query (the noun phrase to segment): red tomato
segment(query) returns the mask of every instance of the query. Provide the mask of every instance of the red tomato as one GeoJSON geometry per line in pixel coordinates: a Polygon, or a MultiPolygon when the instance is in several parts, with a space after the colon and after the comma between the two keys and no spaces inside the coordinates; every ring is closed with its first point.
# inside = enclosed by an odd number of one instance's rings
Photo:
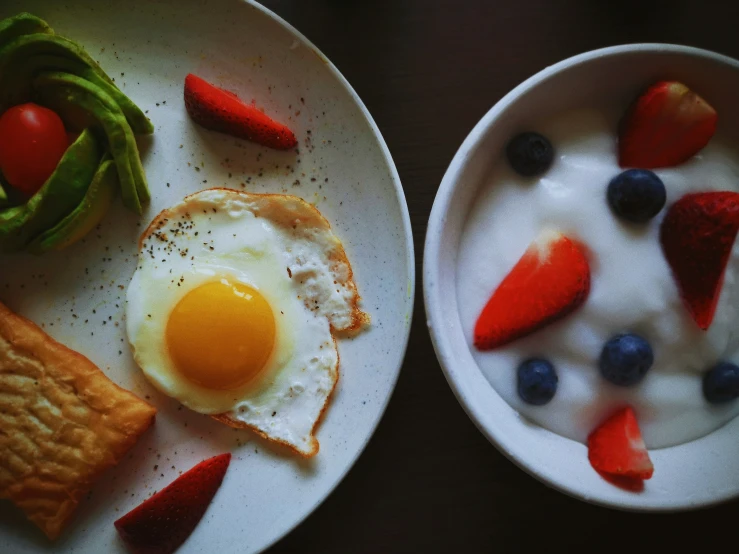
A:
{"type": "Polygon", "coordinates": [[[0,118],[0,170],[9,184],[30,196],[37,191],[54,171],[59,161],[69,145],[69,141],[62,121],[56,113],[44,107],[31,103],[11,107],[0,118]]]}

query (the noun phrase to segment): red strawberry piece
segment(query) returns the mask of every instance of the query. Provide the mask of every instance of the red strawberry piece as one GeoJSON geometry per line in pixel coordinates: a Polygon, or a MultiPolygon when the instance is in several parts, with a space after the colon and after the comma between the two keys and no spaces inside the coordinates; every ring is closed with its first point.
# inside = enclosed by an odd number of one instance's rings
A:
{"type": "Polygon", "coordinates": [[[184,94],[185,105],[188,113],[195,122],[206,128],[255,142],[275,149],[286,150],[297,146],[297,139],[291,130],[284,125],[273,120],[253,105],[244,104],[234,93],[217,87],[192,74],[188,74],[185,79],[184,94]]]}
{"type": "Polygon", "coordinates": [[[670,207],[661,225],[660,238],[663,252],[672,272],[686,306],[695,321],[701,329],[707,330],[712,322],[721,290],[725,271],[739,227],[739,193],[725,191],[689,194],[681,198],[670,207]]]}
{"type": "Polygon", "coordinates": [[[582,247],[564,235],[553,232],[545,232],[529,246],[524,254],[494,292],[479,316],[474,331],[474,345],[481,350],[494,349],[533,332],[569,314],[585,302],[590,289],[590,272],[589,265],[582,247]]]}
{"type": "Polygon", "coordinates": [[[180,476],[176,480],[115,522],[115,526],[121,537],[134,554],[166,554],[174,552],[190,535],[202,517],[216,492],[220,486],[230,462],[231,454],[227,453],[207,459],[180,476]]]}
{"type": "Polygon", "coordinates": [[[623,167],[631,167],[649,169],[675,166],[687,160],[704,148],[716,131],[717,113],[707,102],[683,84],[673,81],[662,81],[653,85],[635,101],[621,122],[618,146],[619,164],[623,167]]]}
{"type": "Polygon", "coordinates": [[[627,406],[618,410],[593,431],[588,438],[588,458],[593,468],[602,473],[610,476],[640,479],[648,479],[652,477],[654,468],[643,440],[633,408],[627,406]]]}

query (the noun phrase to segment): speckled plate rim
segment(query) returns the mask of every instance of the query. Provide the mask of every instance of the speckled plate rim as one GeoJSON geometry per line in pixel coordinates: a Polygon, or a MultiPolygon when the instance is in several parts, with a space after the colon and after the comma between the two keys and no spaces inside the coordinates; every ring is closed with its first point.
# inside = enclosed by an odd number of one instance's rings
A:
{"type": "Polygon", "coordinates": [[[294,36],[317,55],[359,108],[371,129],[380,147],[391,174],[397,201],[401,208],[403,233],[407,245],[406,254],[406,262],[408,269],[407,279],[409,284],[410,314],[409,324],[405,326],[401,349],[393,379],[392,386],[371,427],[361,446],[343,470],[337,473],[334,481],[326,489],[325,494],[306,510],[303,516],[284,528],[262,551],[266,550],[286,536],[304,521],[326,500],[348,473],[365,450],[385,412],[396,386],[405,357],[412,325],[413,304],[415,299],[415,260],[414,245],[409,212],[401,180],[391,154],[379,128],[364,104],[347,80],[328,58],[308,39],[292,25],[278,15],[254,0],[244,0],[244,2],[273,20],[294,36]]]}
{"type": "MultiPolygon", "coordinates": [[[[739,60],[707,50],[682,45],[655,43],[639,43],[615,46],[589,51],[566,59],[544,69],[518,85],[495,104],[475,126],[465,139],[452,160],[443,178],[435,198],[428,224],[424,247],[423,274],[423,294],[428,326],[435,352],[447,381],[458,401],[477,428],[498,450],[519,467],[546,485],[567,495],[592,504],[629,511],[644,512],[673,512],[705,508],[726,502],[739,497],[739,485],[718,489],[711,487],[711,494],[697,500],[689,498],[673,502],[658,502],[646,500],[640,495],[594,493],[584,481],[573,479],[565,483],[553,464],[542,464],[543,454],[532,454],[518,442],[515,434],[498,422],[491,423],[479,401],[481,395],[464,376],[469,370],[458,362],[455,355],[461,346],[468,351],[466,343],[461,345],[449,336],[459,337],[460,322],[455,300],[451,302],[456,313],[450,313],[443,274],[457,269],[443,266],[443,248],[452,246],[444,241],[444,231],[450,216],[450,207],[460,187],[460,177],[482,140],[516,99],[564,70],[602,58],[642,52],[679,54],[727,65],[739,72],[739,60]]],[[[478,384],[485,380],[488,397],[494,396],[499,407],[502,403],[506,418],[523,422],[511,424],[522,429],[526,421],[497,394],[474,365],[479,375],[478,384]]],[[[580,445],[586,454],[585,446],[532,424],[539,429],[543,451],[556,441],[580,445]]],[[[726,433],[728,427],[739,428],[736,418],[725,425],[694,443],[726,433]]],[[[682,448],[684,444],[671,448],[682,448]]]]}

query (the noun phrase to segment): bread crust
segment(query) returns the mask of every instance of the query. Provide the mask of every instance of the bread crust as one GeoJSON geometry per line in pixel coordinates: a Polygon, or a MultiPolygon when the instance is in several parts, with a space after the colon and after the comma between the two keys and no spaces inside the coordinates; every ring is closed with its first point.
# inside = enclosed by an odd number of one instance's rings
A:
{"type": "Polygon", "coordinates": [[[16,314],[0,302],[0,498],[10,499],[52,540],[57,538],[69,522],[79,502],[105,470],[115,465],[136,442],[141,434],[153,423],[156,412],[154,407],[113,383],[89,359],[57,342],[32,322],[16,314]]]}

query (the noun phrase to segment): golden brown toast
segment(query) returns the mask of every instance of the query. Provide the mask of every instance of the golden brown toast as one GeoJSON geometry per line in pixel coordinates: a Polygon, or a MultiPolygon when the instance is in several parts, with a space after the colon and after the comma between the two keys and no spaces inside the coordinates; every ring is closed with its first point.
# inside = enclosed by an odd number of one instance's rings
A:
{"type": "Polygon", "coordinates": [[[91,489],[96,479],[107,469],[116,464],[135,443],[140,435],[153,423],[156,411],[154,407],[113,383],[87,358],[55,341],[32,322],[15,314],[0,302],[0,498],[9,498],[51,539],[58,537],[70,519],[81,498],[91,489]]]}

